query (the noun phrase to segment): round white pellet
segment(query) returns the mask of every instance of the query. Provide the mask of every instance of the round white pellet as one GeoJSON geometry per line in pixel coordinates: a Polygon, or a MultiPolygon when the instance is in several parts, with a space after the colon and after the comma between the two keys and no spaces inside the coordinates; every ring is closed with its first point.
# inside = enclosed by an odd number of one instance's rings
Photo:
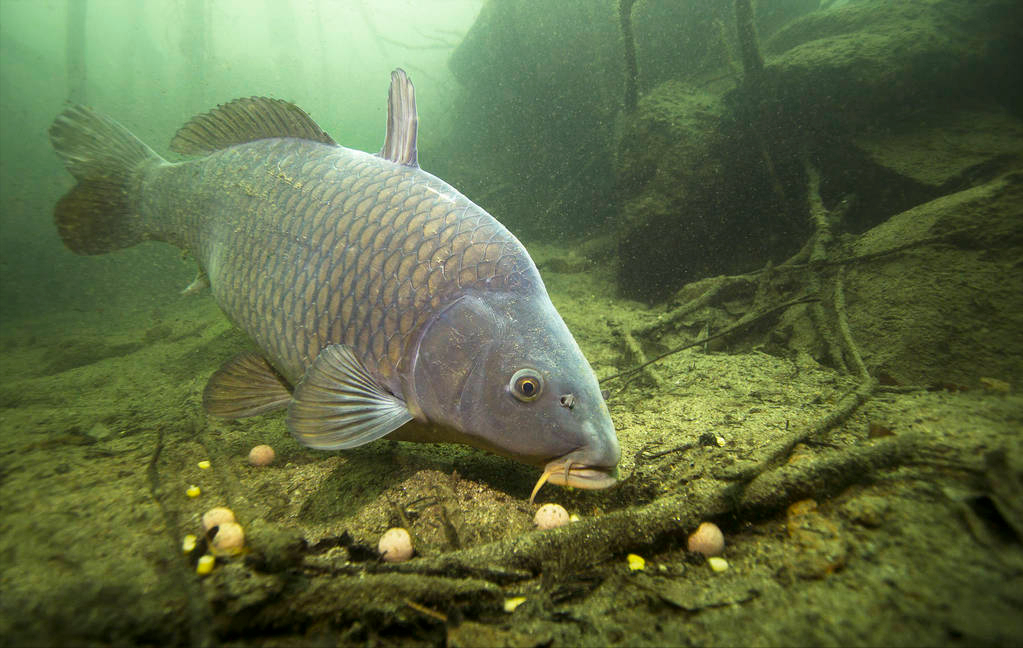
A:
{"type": "Polygon", "coordinates": [[[378,545],[378,550],[383,560],[389,562],[402,562],[407,560],[412,557],[413,551],[412,539],[407,529],[394,527],[387,530],[380,539],[378,545]]]}
{"type": "Polygon", "coordinates": [[[549,529],[559,527],[566,524],[570,521],[570,517],[566,509],[559,504],[549,503],[541,506],[537,511],[534,517],[534,524],[541,529],[549,529]]]}

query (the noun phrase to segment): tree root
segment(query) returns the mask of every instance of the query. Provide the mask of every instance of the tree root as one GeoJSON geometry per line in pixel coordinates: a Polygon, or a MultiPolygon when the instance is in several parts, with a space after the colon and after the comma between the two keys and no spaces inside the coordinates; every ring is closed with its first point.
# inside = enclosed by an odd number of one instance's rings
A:
{"type": "Polygon", "coordinates": [[[254,616],[266,627],[299,628],[327,620],[339,627],[358,622],[375,627],[423,619],[423,609],[444,609],[454,606],[461,609],[496,612],[502,609],[504,596],[500,589],[490,582],[467,578],[436,577],[424,578],[413,574],[393,573],[362,573],[357,577],[300,579],[287,575],[256,575],[245,578],[221,578],[213,583],[212,602],[217,609],[215,624],[218,636],[230,636],[252,627],[254,616]]]}
{"type": "MultiPolygon", "coordinates": [[[[713,488],[694,491],[690,495],[665,497],[638,508],[614,512],[573,523],[558,529],[531,532],[505,540],[397,565],[381,565],[373,569],[425,575],[472,575],[476,578],[503,584],[532,578],[541,573],[567,573],[586,569],[598,562],[609,560],[629,552],[644,552],[679,545],[703,521],[741,511],[747,519],[751,513],[768,515],[806,497],[819,498],[839,492],[851,484],[869,479],[876,471],[896,466],[909,458],[919,446],[919,440],[914,434],[876,440],[862,446],[829,453],[824,457],[784,465],[742,482],[720,482],[713,488]]],[[[834,418],[830,418],[813,429],[825,429],[834,418]]]]}
{"type": "MultiPolygon", "coordinates": [[[[832,240],[830,223],[833,218],[841,218],[842,213],[828,214],[820,195],[820,173],[804,156],[807,179],[807,209],[815,231],[800,251],[775,268],[769,263],[761,270],[741,275],[721,276],[710,279],[710,285],[703,293],[673,309],[655,321],[636,328],[623,335],[631,357],[639,361],[639,365],[601,380],[627,376],[683,349],[700,344],[716,337],[730,333],[764,317],[767,313],[805,301],[810,303],[809,313],[832,366],[842,372],[849,372],[846,357],[850,361],[861,379],[865,380],[869,374],[851,335],[845,310],[845,300],[843,287],[844,265],[839,265],[832,301],[834,318],[837,323],[838,336],[834,333],[822,301],[818,299],[796,299],[762,312],[757,312],[756,304],[765,300],[767,294],[771,292],[771,282],[777,272],[805,271],[806,295],[819,295],[823,292],[822,268],[836,263],[827,259],[832,240]],[[685,317],[698,310],[708,306],[722,294],[737,286],[747,289],[754,284],[757,288],[752,298],[755,307],[735,324],[712,336],[706,336],[699,341],[678,347],[651,360],[646,360],[638,340],[677,327],[685,317]]],[[[662,381],[654,380],[655,385],[660,386],[662,381]]]]}
{"type": "Polygon", "coordinates": [[[793,449],[799,444],[820,438],[833,428],[841,424],[850,417],[855,410],[872,395],[877,384],[873,379],[868,379],[843,398],[836,409],[831,412],[815,425],[798,432],[776,443],[767,452],[766,458],[751,466],[728,472],[717,473],[716,477],[730,481],[750,481],[763,474],[772,467],[783,463],[790,455],[793,449]]]}
{"type": "Polygon", "coordinates": [[[857,447],[828,452],[822,457],[802,460],[762,473],[751,481],[743,485],[737,494],[736,510],[743,511],[746,516],[753,513],[770,514],[802,499],[811,498],[818,499],[841,491],[850,485],[868,480],[878,471],[905,463],[912,457],[920,446],[920,436],[911,434],[880,439],[857,447]]]}
{"type": "Polygon", "coordinates": [[[620,26],[622,34],[626,68],[624,106],[627,113],[633,113],[637,107],[638,93],[637,89],[638,71],[631,13],[636,0],[619,0],[619,12],[620,26]]]}
{"type": "MultiPolygon", "coordinates": [[[[686,349],[703,344],[745,328],[778,312],[798,304],[814,302],[818,299],[811,295],[791,300],[768,309],[762,312],[752,312],[745,315],[736,323],[712,335],[707,335],[697,340],[672,349],[659,355],[651,360],[645,360],[640,364],[628,370],[600,379],[601,384],[616,379],[630,377],[640,371],[650,371],[651,365],[669,356],[680,352],[686,349]]],[[[634,357],[645,358],[641,348],[630,334],[626,334],[626,344],[634,357]]],[[[663,384],[663,380],[658,374],[654,374],[657,384],[663,384]]]]}
{"type": "Polygon", "coordinates": [[[836,313],[838,328],[845,351],[850,358],[859,375],[862,380],[869,380],[870,376],[859,351],[852,337],[846,314],[844,294],[844,267],[840,267],[836,279],[834,294],[834,308],[836,313]]]}
{"type": "Polygon", "coordinates": [[[543,572],[565,573],[582,570],[625,553],[655,550],[666,545],[679,544],[702,521],[740,512],[747,518],[752,514],[769,515],[796,501],[810,497],[821,498],[839,492],[851,484],[870,479],[876,471],[899,465],[918,452],[920,441],[919,435],[904,435],[880,439],[862,445],[791,463],[781,463],[796,445],[821,436],[846,420],[873,391],[876,383],[870,378],[843,399],[839,406],[813,426],[780,442],[767,453],[767,458],[744,470],[714,476],[718,484],[708,489],[698,489],[689,494],[665,497],[638,508],[617,511],[552,530],[532,532],[497,542],[396,565],[378,565],[373,570],[443,576],[461,575],[501,584],[530,579],[543,572]]]}
{"type": "Polygon", "coordinates": [[[779,265],[768,265],[763,268],[736,275],[721,275],[704,280],[713,284],[699,296],[673,309],[655,321],[638,327],[632,330],[632,334],[639,338],[648,337],[669,329],[677,329],[682,320],[691,313],[711,304],[718,295],[736,286],[747,287],[756,283],[762,275],[772,273],[779,275],[804,271],[814,265],[820,269],[832,267],[840,268],[872,261],[882,257],[893,255],[924,246],[951,242],[961,237],[975,233],[977,228],[969,227],[958,229],[941,235],[915,241],[870,253],[823,260],[812,264],[807,261],[813,241],[812,235],[804,248],[779,265]]]}
{"type": "MultiPolygon", "coordinates": [[[[827,257],[827,250],[832,238],[828,215],[819,193],[820,179],[819,171],[810,164],[808,157],[804,154],[804,165],[808,180],[807,195],[807,204],[814,232],[811,237],[807,279],[808,289],[816,293],[821,293],[822,279],[818,268],[827,257]]],[[[833,367],[841,371],[848,371],[841,352],[830,326],[822,304],[818,302],[810,306],[810,315],[819,336],[824,343],[833,367]]]]}
{"type": "Polygon", "coordinates": [[[691,313],[710,304],[725,287],[741,283],[752,283],[752,279],[746,276],[720,276],[714,278],[711,286],[698,297],[683,304],[667,313],[656,321],[637,328],[632,331],[633,336],[645,337],[679,321],[691,313]]]}
{"type": "Polygon", "coordinates": [[[573,523],[557,529],[531,532],[502,541],[428,558],[393,568],[404,571],[411,568],[420,573],[466,573],[484,565],[491,569],[501,569],[504,576],[511,570],[531,579],[542,572],[554,571],[562,573],[581,570],[629,551],[643,551],[685,536],[703,519],[728,512],[731,505],[726,488],[719,488],[706,495],[666,497],[641,507],[618,511],[573,523]]]}
{"type": "Polygon", "coordinates": [[[627,349],[631,354],[634,360],[639,363],[635,368],[638,371],[642,371],[645,376],[657,387],[662,387],[664,384],[664,380],[656,369],[652,365],[658,359],[648,360],[641,346],[632,334],[626,332],[624,335],[624,341],[627,349]]]}
{"type": "Polygon", "coordinates": [[[736,0],[735,4],[738,38],[742,60],[744,76],[743,82],[751,92],[757,93],[761,84],[764,71],[763,59],[759,49],[754,21],[754,14],[750,0],[736,0]]]}

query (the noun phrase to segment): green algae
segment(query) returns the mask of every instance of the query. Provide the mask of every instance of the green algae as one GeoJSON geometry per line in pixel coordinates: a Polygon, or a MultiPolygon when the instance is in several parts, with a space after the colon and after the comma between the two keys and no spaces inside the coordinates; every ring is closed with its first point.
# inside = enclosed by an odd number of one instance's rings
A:
{"type": "MultiPolygon", "coordinates": [[[[280,415],[229,423],[205,418],[200,409],[200,387],[219,359],[198,352],[229,330],[205,296],[183,303],[170,328],[194,334],[40,378],[25,367],[4,384],[5,394],[46,384],[50,393],[81,393],[72,408],[56,402],[6,404],[2,423],[4,635],[34,645],[71,640],[94,644],[147,643],[160,636],[174,643],[336,642],[398,644],[448,642],[464,645],[500,638],[526,646],[546,638],[564,645],[620,644],[849,643],[1003,643],[1018,635],[1018,589],[1006,560],[1021,561],[1019,541],[988,548],[972,536],[954,492],[975,493],[984,450],[1003,446],[1016,467],[1023,457],[1017,432],[1023,403],[1018,395],[983,391],[888,393],[873,398],[819,444],[799,447],[796,461],[749,483],[734,480],[788,434],[825,416],[856,382],[808,359],[793,361],[756,352],[729,354],[690,351],[664,360],[665,390],[628,389],[610,404],[623,446],[622,484],[608,491],[586,492],[544,487],[540,500],[560,502],[582,521],[551,532],[532,531],[532,509],[525,500],[536,474],[528,468],[468,448],[386,442],[348,453],[312,453],[288,437],[280,415]],[[201,533],[199,516],[214,505],[229,505],[248,531],[249,555],[221,563],[210,577],[200,578],[179,544],[185,533],[201,533]],[[841,570],[818,574],[808,550],[784,532],[784,506],[810,496],[847,551],[841,570]],[[718,575],[684,551],[685,535],[709,517],[725,529],[730,570],[718,575]],[[405,565],[383,566],[371,556],[380,533],[401,521],[417,536],[417,557],[405,565]],[[247,465],[247,449],[264,441],[277,448],[277,463],[263,469],[247,465]],[[897,436],[872,442],[867,435],[869,421],[883,421],[897,436]],[[630,573],[624,562],[629,551],[647,558],[647,572],[630,573]],[[528,603],[506,614],[503,599],[526,596],[528,603]],[[111,433],[98,439],[85,434],[99,420],[111,433]],[[194,367],[193,379],[181,381],[174,365],[194,367]],[[962,610],[933,623],[934,609],[962,610]],[[183,494],[191,483],[203,489],[194,501],[183,494]],[[707,433],[722,437],[723,445],[700,442],[707,433]],[[412,604],[434,610],[448,621],[425,615],[412,604]]],[[[657,315],[645,307],[614,300],[598,273],[566,293],[555,292],[561,283],[584,277],[550,275],[555,302],[600,370],[610,368],[619,353],[607,329],[626,320],[630,328],[657,315]],[[594,317],[603,299],[616,305],[594,317]]],[[[121,322],[119,335],[143,337],[152,325],[149,315],[121,322]]]]}

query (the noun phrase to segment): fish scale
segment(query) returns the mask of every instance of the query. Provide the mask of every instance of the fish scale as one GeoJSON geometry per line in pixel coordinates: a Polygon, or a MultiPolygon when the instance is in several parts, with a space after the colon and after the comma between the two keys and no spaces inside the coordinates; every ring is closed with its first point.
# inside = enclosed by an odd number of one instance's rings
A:
{"type": "Polygon", "coordinates": [[[169,164],[114,120],[79,105],[66,109],[49,130],[52,144],[78,182],[58,203],[54,216],[66,246],[80,254],[101,254],[149,239],[165,241],[192,252],[201,269],[188,294],[208,284],[218,305],[258,348],[235,357],[210,377],[203,394],[204,407],[215,416],[240,418],[286,408],[289,431],[306,446],[327,450],[352,448],[385,436],[401,440],[465,443],[545,468],[533,491],[547,482],[593,489],[613,485],[620,448],[595,375],[549,298],[533,262],[519,241],[490,215],[445,182],[418,168],[416,141],[418,125],[413,88],[403,70],[392,73],[384,148],[378,156],[341,147],[293,103],[257,97],[237,100],[192,119],[173,137],[171,149],[198,158],[169,164]]]}
{"type": "Polygon", "coordinates": [[[525,249],[501,224],[441,180],[414,168],[395,173],[395,164],[362,152],[291,138],[258,141],[165,169],[144,190],[141,212],[162,215],[153,227],[185,232],[188,241],[200,241],[196,254],[204,268],[208,268],[214,296],[226,314],[268,353],[268,360],[288,379],[296,383],[323,346],[337,342],[352,345],[386,385],[392,386],[413,332],[456,290],[476,287],[507,288],[539,279],[525,249]],[[202,197],[181,208],[174,199],[198,172],[205,180],[202,197]],[[229,236],[243,244],[229,246],[215,244],[229,236]],[[329,299],[320,299],[318,292],[336,286],[329,299]]]}

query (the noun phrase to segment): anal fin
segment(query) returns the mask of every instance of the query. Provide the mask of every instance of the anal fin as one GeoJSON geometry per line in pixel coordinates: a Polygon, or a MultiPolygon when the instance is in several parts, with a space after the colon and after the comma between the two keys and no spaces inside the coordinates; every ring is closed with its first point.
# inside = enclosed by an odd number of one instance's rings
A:
{"type": "Polygon", "coordinates": [[[210,415],[225,418],[242,418],[257,415],[286,407],[291,400],[291,395],[287,383],[261,355],[251,352],[246,352],[236,356],[211,376],[204,390],[203,397],[204,407],[210,415]]]}
{"type": "Polygon", "coordinates": [[[380,387],[348,345],[335,344],[322,350],[295,389],[288,411],[287,422],[291,433],[306,446],[324,450],[347,449],[362,445],[387,435],[413,418],[404,402],[380,387]]]}

